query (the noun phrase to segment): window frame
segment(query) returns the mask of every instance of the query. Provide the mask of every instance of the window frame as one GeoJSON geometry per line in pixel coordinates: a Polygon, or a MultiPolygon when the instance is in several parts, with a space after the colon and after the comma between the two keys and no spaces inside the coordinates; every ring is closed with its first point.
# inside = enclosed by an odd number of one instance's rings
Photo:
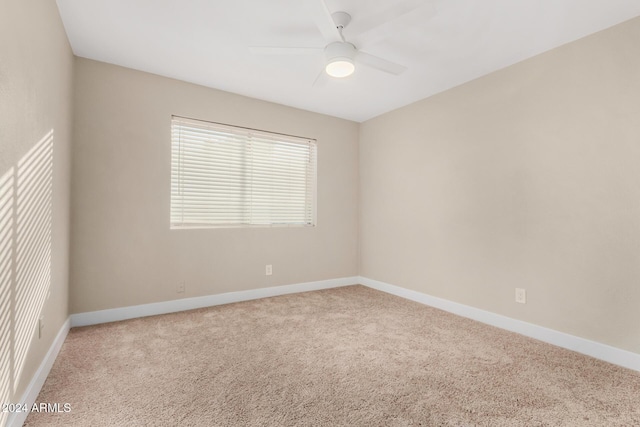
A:
{"type": "MultiPolygon", "coordinates": [[[[171,149],[170,172],[170,196],[169,221],[171,230],[222,228],[298,228],[315,227],[317,223],[317,196],[318,174],[317,166],[318,152],[318,145],[316,139],[228,124],[180,116],[172,114],[170,124],[170,143],[171,149]],[[195,222],[184,221],[184,211],[190,207],[183,199],[178,203],[174,186],[184,186],[185,179],[175,175],[184,173],[185,168],[181,160],[185,158],[184,149],[181,145],[176,149],[176,143],[181,144],[183,140],[176,141],[174,126],[188,127],[189,123],[200,129],[210,128],[212,133],[223,133],[228,130],[228,137],[244,139],[240,144],[248,144],[242,150],[243,159],[239,168],[243,180],[251,179],[251,197],[247,191],[242,191],[237,194],[243,201],[240,208],[237,212],[239,218],[245,215],[240,221],[232,222],[216,223],[214,219],[195,222]],[[252,144],[265,144],[265,141],[274,143],[269,147],[282,148],[287,145],[291,146],[299,145],[308,147],[308,165],[300,176],[304,176],[303,214],[304,222],[292,222],[290,218],[284,222],[275,222],[270,213],[266,215],[270,221],[264,222],[254,219],[254,212],[261,212],[256,203],[251,200],[254,195],[253,190],[256,183],[264,183],[268,174],[261,175],[261,178],[253,179],[257,168],[253,166],[254,157],[252,144]],[[183,221],[176,221],[174,217],[176,210],[182,212],[183,221]],[[250,161],[245,157],[248,155],[252,156],[250,161]]],[[[273,196],[278,194],[268,190],[258,193],[262,196],[273,196]]],[[[215,207],[215,201],[208,201],[211,205],[215,207]]],[[[284,208],[279,214],[286,211],[284,208]]],[[[278,164],[281,168],[283,163],[278,164]]]]}

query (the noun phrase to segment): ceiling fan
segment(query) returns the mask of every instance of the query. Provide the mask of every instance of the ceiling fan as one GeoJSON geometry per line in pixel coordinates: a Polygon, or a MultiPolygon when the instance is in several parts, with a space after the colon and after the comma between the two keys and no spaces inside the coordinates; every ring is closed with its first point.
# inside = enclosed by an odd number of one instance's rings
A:
{"type": "MultiPolygon", "coordinates": [[[[325,66],[316,79],[313,86],[319,86],[325,83],[327,75],[336,78],[343,78],[352,75],[356,68],[356,64],[365,66],[394,75],[399,75],[406,71],[407,67],[365,52],[346,40],[343,31],[351,21],[351,17],[347,12],[341,11],[331,13],[324,0],[305,0],[307,8],[327,43],[326,47],[284,47],[256,46],[250,47],[250,51],[255,54],[278,55],[315,55],[325,53],[325,66]]],[[[369,20],[359,32],[358,37],[362,40],[370,39],[377,40],[383,38],[386,34],[401,31],[409,16],[414,12],[427,4],[431,4],[430,0],[405,0],[400,2],[396,2],[377,19],[369,20]]]]}

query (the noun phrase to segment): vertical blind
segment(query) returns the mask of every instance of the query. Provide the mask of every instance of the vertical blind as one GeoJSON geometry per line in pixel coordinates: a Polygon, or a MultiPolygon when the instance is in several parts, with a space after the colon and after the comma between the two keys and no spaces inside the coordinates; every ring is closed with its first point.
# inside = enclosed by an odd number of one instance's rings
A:
{"type": "Polygon", "coordinates": [[[308,139],[173,116],[171,127],[172,151],[171,188],[171,228],[211,227],[276,226],[315,226],[316,160],[316,141],[308,139]]]}

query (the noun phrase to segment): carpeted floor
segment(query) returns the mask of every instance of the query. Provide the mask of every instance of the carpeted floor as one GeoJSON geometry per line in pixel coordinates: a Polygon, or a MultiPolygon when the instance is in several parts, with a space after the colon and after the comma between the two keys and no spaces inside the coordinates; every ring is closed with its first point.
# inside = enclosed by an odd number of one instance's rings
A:
{"type": "Polygon", "coordinates": [[[72,329],[38,398],[38,402],[70,403],[71,413],[31,413],[26,426],[538,426],[640,426],[640,373],[619,367],[361,286],[342,288],[284,296],[96,326],[72,329]]]}

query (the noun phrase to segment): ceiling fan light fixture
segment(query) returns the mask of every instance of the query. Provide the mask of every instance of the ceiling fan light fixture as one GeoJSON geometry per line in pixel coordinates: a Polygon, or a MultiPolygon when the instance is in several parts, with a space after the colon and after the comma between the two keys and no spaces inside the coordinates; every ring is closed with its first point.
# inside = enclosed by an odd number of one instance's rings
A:
{"type": "Polygon", "coordinates": [[[335,58],[325,66],[325,70],[327,74],[333,77],[338,78],[342,78],[347,77],[354,73],[355,67],[353,61],[348,58],[335,58]]]}
{"type": "Polygon", "coordinates": [[[355,69],[354,59],[356,54],[356,50],[355,46],[347,42],[335,42],[330,44],[325,48],[326,60],[326,65],[325,70],[328,75],[338,78],[344,78],[354,73],[355,69]]]}

